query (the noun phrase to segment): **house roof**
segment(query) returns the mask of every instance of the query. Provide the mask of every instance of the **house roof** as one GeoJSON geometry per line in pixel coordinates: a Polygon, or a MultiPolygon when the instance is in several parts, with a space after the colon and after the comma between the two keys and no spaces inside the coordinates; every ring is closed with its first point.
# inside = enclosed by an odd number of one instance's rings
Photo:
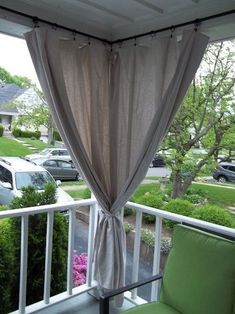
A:
{"type": "Polygon", "coordinates": [[[13,101],[25,92],[25,89],[20,87],[15,84],[4,84],[0,85],[0,114],[1,112],[8,113],[6,112],[13,113],[18,113],[18,112],[17,108],[16,108],[9,106],[9,103],[13,101]]]}

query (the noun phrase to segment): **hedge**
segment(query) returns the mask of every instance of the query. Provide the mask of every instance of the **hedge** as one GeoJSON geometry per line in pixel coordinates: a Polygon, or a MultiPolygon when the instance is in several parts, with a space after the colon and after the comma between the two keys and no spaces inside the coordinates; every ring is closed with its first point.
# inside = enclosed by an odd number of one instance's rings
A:
{"type": "Polygon", "coordinates": [[[40,139],[41,135],[41,132],[39,131],[30,131],[28,130],[24,131],[20,129],[16,128],[14,129],[13,129],[12,133],[15,137],[19,137],[32,138],[40,139]]]}
{"type": "MultiPolygon", "coordinates": [[[[177,214],[185,216],[191,216],[195,208],[195,207],[193,204],[186,200],[178,199],[172,199],[165,207],[164,209],[167,211],[177,214]]],[[[173,228],[173,227],[175,224],[176,223],[170,220],[164,220],[164,222],[168,227],[173,228]]]]}
{"type": "MultiPolygon", "coordinates": [[[[4,219],[0,221],[0,307],[0,313],[3,314],[16,310],[18,308],[20,267],[19,263],[20,257],[20,227],[21,223],[20,218],[13,218],[9,219],[4,219]]],[[[29,217],[28,233],[28,249],[27,292],[27,305],[40,301],[43,296],[44,283],[45,255],[46,238],[47,218],[47,214],[37,214],[29,217]]],[[[68,225],[66,217],[60,213],[55,213],[54,217],[53,236],[52,266],[51,275],[51,296],[58,294],[66,290],[67,245],[68,225]]],[[[23,189],[22,193],[22,197],[16,197],[9,206],[13,209],[18,208],[23,208],[38,205],[52,204],[56,202],[56,186],[49,182],[45,187],[45,191],[41,193],[37,191],[31,186],[23,189]]],[[[4,206],[0,206],[0,210],[6,209],[4,206]]]]}
{"type": "MultiPolygon", "coordinates": [[[[15,283],[15,277],[13,274],[15,273],[14,264],[15,259],[14,258],[14,252],[12,242],[11,228],[9,219],[2,219],[0,222],[0,258],[1,256],[0,263],[0,313],[2,314],[9,313],[12,309],[11,288],[15,283]]],[[[1,208],[0,210],[6,209],[0,206],[1,208]]]]}
{"type": "Polygon", "coordinates": [[[53,134],[53,139],[57,141],[62,141],[61,137],[57,129],[54,129],[53,134]]]}
{"type": "Polygon", "coordinates": [[[215,205],[206,205],[195,209],[192,214],[191,217],[220,225],[230,227],[235,227],[234,223],[234,219],[228,211],[215,205]]]}
{"type": "MultiPolygon", "coordinates": [[[[155,208],[161,209],[164,207],[164,203],[161,196],[155,193],[151,193],[149,192],[140,197],[136,199],[136,202],[143,205],[155,208]]],[[[156,219],[157,218],[153,215],[148,214],[144,213],[143,216],[143,220],[147,223],[154,223],[156,219]]]]}
{"type": "Polygon", "coordinates": [[[3,125],[0,124],[0,137],[4,136],[3,135],[4,129],[3,125]]]}

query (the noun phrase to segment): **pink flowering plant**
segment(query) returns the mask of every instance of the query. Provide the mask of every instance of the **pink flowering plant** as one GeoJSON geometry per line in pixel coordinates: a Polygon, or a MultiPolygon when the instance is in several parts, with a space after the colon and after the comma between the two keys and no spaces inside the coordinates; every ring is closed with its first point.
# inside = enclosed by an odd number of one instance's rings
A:
{"type": "Polygon", "coordinates": [[[77,254],[76,250],[74,250],[73,259],[73,283],[74,287],[81,286],[79,285],[85,284],[86,280],[87,266],[87,254],[85,253],[83,253],[79,255],[77,254]]]}

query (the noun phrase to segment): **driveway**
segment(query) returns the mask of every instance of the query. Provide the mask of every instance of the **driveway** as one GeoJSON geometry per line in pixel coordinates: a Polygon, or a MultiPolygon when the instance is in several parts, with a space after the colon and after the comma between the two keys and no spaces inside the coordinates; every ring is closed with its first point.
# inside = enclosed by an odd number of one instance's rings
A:
{"type": "Polygon", "coordinates": [[[156,176],[158,177],[162,177],[169,176],[171,174],[171,170],[164,167],[156,167],[154,168],[149,168],[147,172],[146,177],[156,176]]]}

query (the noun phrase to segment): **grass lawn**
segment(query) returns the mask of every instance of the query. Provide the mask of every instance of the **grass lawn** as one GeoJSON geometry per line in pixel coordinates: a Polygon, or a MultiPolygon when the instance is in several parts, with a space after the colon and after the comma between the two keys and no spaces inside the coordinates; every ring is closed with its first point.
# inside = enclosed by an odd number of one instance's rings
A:
{"type": "Polygon", "coordinates": [[[61,187],[66,186],[75,186],[86,185],[85,181],[81,180],[77,181],[65,181],[61,183],[61,187]]]}
{"type": "MultiPolygon", "coordinates": [[[[200,190],[204,190],[206,192],[206,196],[210,204],[214,204],[220,207],[222,207],[235,206],[235,190],[231,189],[227,189],[223,187],[218,186],[218,187],[197,184],[193,184],[193,188],[196,192],[200,190]]],[[[161,185],[152,183],[153,184],[144,184],[140,186],[139,187],[135,192],[131,198],[130,200],[133,201],[139,197],[139,196],[143,195],[148,192],[155,192],[159,191],[161,185]]],[[[76,190],[71,190],[67,191],[72,197],[77,198],[90,198],[87,187],[86,189],[76,190]]],[[[79,185],[83,184],[84,181],[78,182],[65,182],[61,185],[79,185]]]]}
{"type": "MultiPolygon", "coordinates": [[[[206,192],[206,196],[209,202],[209,203],[214,204],[220,207],[222,207],[235,206],[235,190],[233,189],[227,189],[223,187],[219,186],[217,187],[204,185],[202,184],[193,184],[193,191],[194,189],[197,194],[197,191],[202,190],[206,192]]],[[[139,187],[136,191],[132,197],[133,200],[147,192],[154,191],[159,191],[161,185],[152,183],[153,184],[144,184],[139,187]]]]}
{"type": "Polygon", "coordinates": [[[69,195],[75,199],[87,199],[91,197],[91,193],[88,188],[84,188],[86,189],[74,190],[66,190],[66,191],[69,195]]]}
{"type": "Polygon", "coordinates": [[[22,137],[18,138],[18,139],[25,142],[26,143],[31,145],[39,150],[43,150],[43,149],[48,147],[48,145],[47,144],[40,140],[28,138],[23,138],[22,137]]]}
{"type": "Polygon", "coordinates": [[[19,143],[12,139],[9,139],[4,137],[0,137],[0,156],[24,156],[28,154],[32,153],[32,151],[26,147],[25,147],[19,143]]]}
{"type": "Polygon", "coordinates": [[[160,187],[160,184],[150,183],[152,184],[143,184],[139,186],[133,195],[132,194],[131,200],[134,200],[139,197],[143,195],[148,192],[155,192],[159,191],[160,187]]]}
{"type": "Polygon", "coordinates": [[[233,189],[229,189],[222,187],[218,186],[218,187],[196,184],[192,186],[195,191],[200,190],[205,190],[207,195],[208,196],[206,196],[209,202],[209,203],[217,205],[221,207],[235,206],[235,190],[233,189]]]}

